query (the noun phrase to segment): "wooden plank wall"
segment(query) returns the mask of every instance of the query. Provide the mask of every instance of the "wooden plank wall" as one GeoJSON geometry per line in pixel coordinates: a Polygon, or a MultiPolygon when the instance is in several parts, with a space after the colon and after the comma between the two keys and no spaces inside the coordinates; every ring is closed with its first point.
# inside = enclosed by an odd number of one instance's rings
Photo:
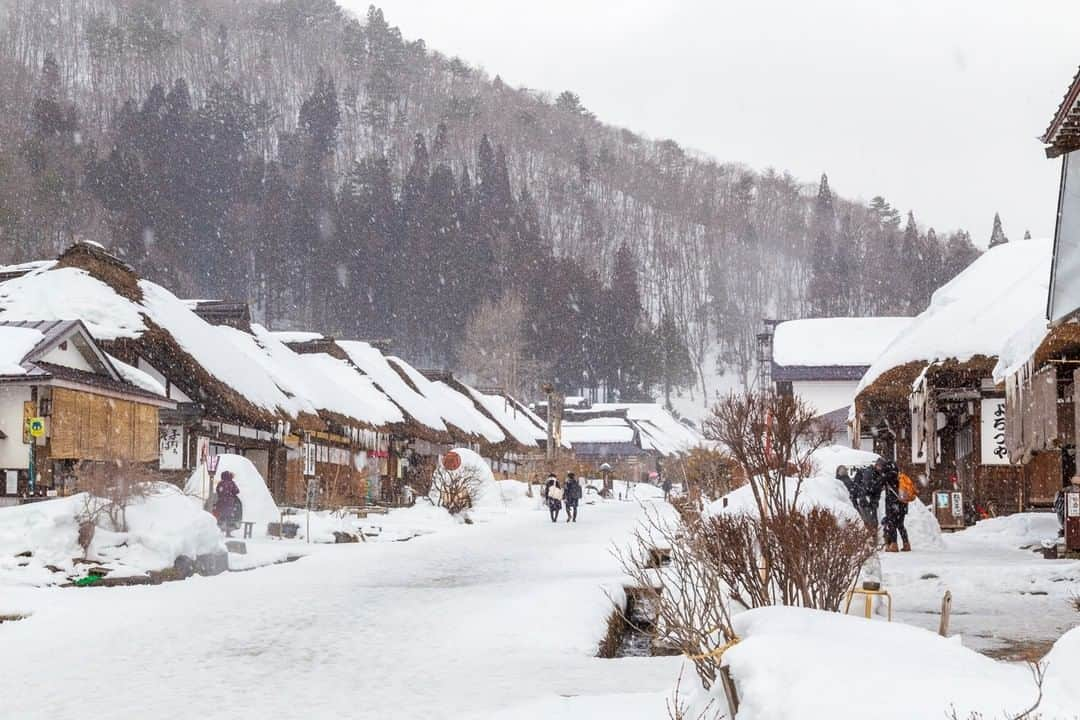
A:
{"type": "Polygon", "coordinates": [[[52,392],[52,411],[50,429],[50,454],[53,459],[96,460],[125,460],[139,462],[152,462],[158,458],[158,411],[154,406],[62,388],[54,388],[52,392]]]}

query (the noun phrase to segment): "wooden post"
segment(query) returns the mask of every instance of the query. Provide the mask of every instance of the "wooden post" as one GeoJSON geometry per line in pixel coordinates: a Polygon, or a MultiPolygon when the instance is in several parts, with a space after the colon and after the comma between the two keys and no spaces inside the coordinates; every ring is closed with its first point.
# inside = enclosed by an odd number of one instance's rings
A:
{"type": "Polygon", "coordinates": [[[941,615],[938,632],[940,636],[947,638],[948,634],[951,612],[951,605],[952,601],[951,592],[947,590],[944,594],[941,607],[941,615]]]}
{"type": "Polygon", "coordinates": [[[736,718],[739,707],[739,701],[736,687],[730,673],[730,665],[724,665],[719,668],[719,678],[728,703],[729,713],[729,718],[736,718]]]}

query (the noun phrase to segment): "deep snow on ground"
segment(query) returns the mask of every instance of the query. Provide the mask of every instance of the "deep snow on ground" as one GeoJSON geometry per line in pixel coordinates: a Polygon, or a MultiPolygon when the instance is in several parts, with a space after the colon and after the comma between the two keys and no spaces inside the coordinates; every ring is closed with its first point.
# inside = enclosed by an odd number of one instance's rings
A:
{"type": "Polygon", "coordinates": [[[139,575],[171,567],[179,554],[190,557],[223,551],[224,547],[214,517],[202,510],[198,503],[171,485],[156,482],[146,496],[133,499],[126,510],[127,532],[114,532],[107,517],[102,515],[85,557],[90,563],[81,565],[72,561],[85,555],[78,544],[79,518],[101,502],[84,493],[0,510],[0,614],[4,614],[5,586],[62,584],[85,576],[88,567],[102,566],[108,569],[110,578],[139,575]],[[52,572],[47,565],[58,569],[52,572]]]}
{"type": "MultiPolygon", "coordinates": [[[[603,717],[607,697],[629,692],[644,694],[636,700],[616,699],[627,719],[664,717],[663,699],[677,670],[678,659],[601,660],[594,657],[611,606],[603,589],[619,587],[621,574],[609,548],[632,530],[641,509],[636,503],[613,501],[582,505],[578,524],[551,524],[536,498],[527,498],[516,483],[475,514],[473,525],[429,519],[431,532],[406,542],[310,546],[311,554],[294,563],[149,587],[74,590],[4,589],[5,602],[33,615],[23,621],[0,624],[0,690],[4,717],[62,719],[91,713],[98,718],[222,718],[277,717],[285,708],[310,718],[374,718],[603,717]]],[[[404,515],[435,515],[420,505],[404,515]]]]}
{"type": "MultiPolygon", "coordinates": [[[[226,718],[276,716],[284,708],[308,718],[517,718],[552,720],[662,718],[682,663],[679,658],[596,659],[596,646],[623,578],[610,549],[627,538],[645,507],[655,504],[661,491],[639,484],[633,501],[601,501],[589,495],[578,524],[552,523],[524,484],[494,482],[471,515],[471,526],[422,501],[412,508],[362,519],[313,514],[319,527],[364,530],[368,543],[323,545],[258,538],[249,543],[249,556],[230,556],[230,566],[267,564],[285,552],[305,554],[298,562],[156,586],[81,590],[0,586],[0,614],[26,614],[28,619],[0,624],[0,717],[39,718],[84,717],[89,703],[95,717],[226,718]]],[[[885,585],[895,596],[896,623],[835,616],[785,608],[739,616],[739,632],[749,640],[729,656],[746,700],[740,719],[784,718],[944,717],[953,699],[958,710],[998,711],[1032,688],[1021,664],[996,662],[972,652],[1024,640],[1052,642],[1080,620],[1067,601],[1080,587],[1080,562],[1046,560],[1021,546],[1036,545],[1052,528],[1047,516],[1023,515],[987,521],[967,531],[944,536],[939,547],[883,556],[885,585]],[[935,634],[943,589],[953,592],[952,639],[942,641],[935,634]],[[889,696],[874,689],[894,685],[907,704],[882,715],[879,704],[889,696]]],[[[1080,630],[1065,637],[1052,652],[1047,687],[1054,719],[1080,695],[1080,630]]],[[[841,500],[824,481],[810,493],[830,505],[841,500]]],[[[684,697],[693,690],[694,673],[684,670],[684,697]]]]}

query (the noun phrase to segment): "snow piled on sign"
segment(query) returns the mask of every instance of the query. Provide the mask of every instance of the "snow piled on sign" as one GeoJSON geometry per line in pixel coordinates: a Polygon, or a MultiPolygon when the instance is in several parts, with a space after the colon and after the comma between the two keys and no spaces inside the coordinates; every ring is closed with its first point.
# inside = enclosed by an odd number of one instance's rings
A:
{"type": "Polygon", "coordinates": [[[0,375],[18,376],[25,375],[26,371],[20,363],[43,339],[44,335],[38,330],[20,327],[0,327],[0,375]]]}
{"type": "MultiPolygon", "coordinates": [[[[220,481],[223,473],[229,471],[233,473],[233,479],[240,491],[240,497],[243,507],[243,521],[256,523],[257,534],[265,534],[267,523],[280,521],[280,512],[263,478],[251,461],[242,456],[231,454],[222,454],[217,456],[218,466],[213,480],[214,486],[220,481]]],[[[200,501],[204,501],[210,491],[210,478],[205,466],[201,464],[193,471],[185,486],[185,492],[200,501]]]]}
{"type": "Polygon", "coordinates": [[[881,353],[913,320],[909,317],[843,317],[839,318],[819,318],[795,320],[779,323],[775,329],[773,339],[773,361],[780,366],[869,366],[881,353]]]}
{"type": "Polygon", "coordinates": [[[1048,239],[1011,242],[989,249],[956,277],[933,294],[930,306],[896,337],[873,363],[860,382],[857,393],[868,387],[879,377],[890,369],[913,362],[931,362],[952,359],[965,362],[976,356],[998,357],[1002,350],[1003,338],[1009,338],[1044,316],[1048,289],[1052,247],[1048,239]]]}

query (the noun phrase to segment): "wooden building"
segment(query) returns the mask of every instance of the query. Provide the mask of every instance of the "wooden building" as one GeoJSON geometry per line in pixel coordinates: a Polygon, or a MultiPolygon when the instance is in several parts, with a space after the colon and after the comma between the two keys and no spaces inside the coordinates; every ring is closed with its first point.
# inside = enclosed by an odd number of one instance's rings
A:
{"type": "Polygon", "coordinates": [[[78,490],[74,470],[82,461],[156,463],[159,451],[158,411],[172,409],[175,404],[146,386],[153,386],[150,380],[106,355],[81,321],[42,321],[0,322],[0,477],[0,504],[12,504],[22,499],[66,494],[78,490]]]}
{"type": "Polygon", "coordinates": [[[910,324],[912,319],[907,317],[864,317],[860,318],[813,318],[780,322],[766,321],[766,330],[772,336],[761,345],[769,351],[763,361],[769,364],[769,375],[774,390],[781,395],[795,395],[810,405],[820,417],[846,418],[860,380],[871,364],[900,332],[910,324]]]}
{"type": "Polygon", "coordinates": [[[855,445],[894,459],[905,472],[921,480],[923,499],[929,502],[935,491],[962,491],[967,502],[982,513],[1001,514],[1022,510],[1043,500],[1033,484],[1030,470],[1011,462],[1004,438],[1008,413],[1004,386],[994,381],[993,373],[1003,342],[1042,313],[1050,246],[1046,241],[1017,241],[991,249],[934,294],[930,307],[916,318],[873,363],[858,386],[849,428],[855,445]]]}
{"type": "Polygon", "coordinates": [[[53,318],[79,317],[101,348],[158,382],[175,408],[162,408],[159,415],[159,466],[164,475],[180,483],[204,460],[214,454],[233,453],[248,457],[266,479],[276,499],[284,502],[289,455],[299,456],[304,432],[326,431],[326,425],[310,403],[287,392],[265,365],[253,362],[243,332],[231,327],[211,325],[166,289],[140,278],[130,267],[95,244],[76,243],[54,263],[41,264],[0,283],[0,321],[28,320],[45,311],[53,318]]]}
{"type": "Polygon", "coordinates": [[[1023,465],[1031,476],[1031,493],[1034,503],[1049,505],[1059,490],[1077,474],[1078,421],[1080,377],[1080,194],[1080,76],[1079,72],[1074,78],[1041,138],[1048,158],[1061,158],[1062,165],[1058,201],[1058,212],[1051,260],[1046,277],[1045,311],[1004,344],[1000,360],[995,370],[995,380],[1005,387],[1007,402],[1007,449],[1012,460],[1023,465]]]}

